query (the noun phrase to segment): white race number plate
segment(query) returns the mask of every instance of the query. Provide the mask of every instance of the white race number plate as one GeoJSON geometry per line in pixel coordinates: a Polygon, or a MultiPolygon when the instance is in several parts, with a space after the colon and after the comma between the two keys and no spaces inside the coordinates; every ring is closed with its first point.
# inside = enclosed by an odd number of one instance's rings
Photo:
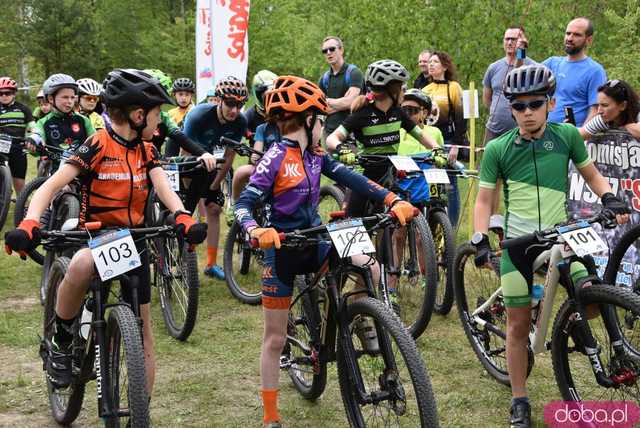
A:
{"type": "Polygon", "coordinates": [[[428,184],[449,184],[450,182],[449,177],[446,171],[442,169],[431,168],[431,169],[424,170],[424,175],[426,180],[428,184]]]}
{"type": "Polygon", "coordinates": [[[107,233],[89,241],[89,246],[98,272],[102,281],[105,281],[127,272],[141,265],[140,257],[130,232],[127,228],[107,233]]]}
{"type": "Polygon", "coordinates": [[[607,250],[608,248],[606,244],[593,228],[588,223],[584,223],[586,227],[576,228],[570,228],[573,230],[567,230],[568,228],[561,227],[557,228],[561,235],[577,256],[582,257],[586,255],[602,252],[607,250]]]}
{"type": "Polygon", "coordinates": [[[408,156],[402,156],[394,155],[389,157],[389,159],[397,170],[400,170],[408,172],[415,171],[420,171],[420,169],[416,162],[412,158],[408,156]]]}
{"type": "Polygon", "coordinates": [[[375,248],[369,236],[360,219],[347,220],[329,223],[327,229],[339,255],[344,258],[356,255],[371,253],[375,253],[375,248]]]}
{"type": "Polygon", "coordinates": [[[166,172],[171,189],[176,192],[180,190],[180,180],[178,166],[170,164],[163,167],[166,172]]]}
{"type": "Polygon", "coordinates": [[[11,139],[4,137],[0,137],[0,153],[9,153],[12,145],[11,139]]]}

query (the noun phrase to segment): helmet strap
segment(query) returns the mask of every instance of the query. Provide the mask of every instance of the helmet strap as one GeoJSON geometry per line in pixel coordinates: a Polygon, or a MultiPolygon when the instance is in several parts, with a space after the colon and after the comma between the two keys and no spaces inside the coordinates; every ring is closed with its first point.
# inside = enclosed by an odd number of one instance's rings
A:
{"type": "Polygon", "coordinates": [[[310,125],[307,124],[307,122],[306,117],[304,123],[304,127],[307,138],[307,140],[308,148],[312,148],[315,143],[313,140],[313,128],[315,125],[317,118],[317,112],[314,110],[311,115],[310,117],[311,117],[310,125]]]}

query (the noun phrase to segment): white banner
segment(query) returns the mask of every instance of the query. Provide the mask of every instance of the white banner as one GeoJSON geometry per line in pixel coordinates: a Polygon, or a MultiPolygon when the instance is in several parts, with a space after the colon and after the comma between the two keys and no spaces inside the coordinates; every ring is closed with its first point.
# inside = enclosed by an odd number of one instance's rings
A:
{"type": "Polygon", "coordinates": [[[196,84],[197,90],[196,97],[198,102],[204,99],[208,90],[213,87],[214,83],[213,54],[211,23],[211,17],[210,0],[197,0],[196,21],[196,39],[195,43],[196,53],[196,84]]]}
{"type": "Polygon", "coordinates": [[[233,76],[246,82],[246,77],[248,62],[248,33],[250,0],[211,0],[211,17],[213,33],[212,43],[214,55],[213,62],[216,71],[215,82],[227,76],[233,76]]]}

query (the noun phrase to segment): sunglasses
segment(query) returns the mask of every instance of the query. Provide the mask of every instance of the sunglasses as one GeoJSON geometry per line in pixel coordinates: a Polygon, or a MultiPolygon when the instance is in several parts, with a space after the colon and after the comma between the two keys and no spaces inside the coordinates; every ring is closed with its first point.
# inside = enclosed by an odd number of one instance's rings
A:
{"type": "Polygon", "coordinates": [[[527,102],[523,102],[519,101],[511,103],[511,107],[515,110],[519,112],[523,112],[528,108],[533,111],[537,110],[543,106],[547,101],[546,99],[540,99],[527,102]]]}
{"type": "Polygon", "coordinates": [[[81,98],[91,102],[97,102],[99,98],[97,96],[83,95],[81,98]]]}
{"type": "Polygon", "coordinates": [[[232,99],[223,99],[223,103],[229,108],[233,109],[234,108],[240,109],[244,106],[244,102],[239,101],[232,99]]]}
{"type": "Polygon", "coordinates": [[[0,91],[0,96],[11,96],[15,94],[15,92],[11,91],[0,91]]]}
{"type": "Polygon", "coordinates": [[[610,80],[605,83],[598,88],[598,91],[602,91],[606,88],[612,88],[612,89],[617,87],[622,93],[622,94],[626,96],[626,86],[622,85],[620,80],[616,79],[612,80],[610,80]]]}
{"type": "Polygon", "coordinates": [[[321,50],[322,53],[326,55],[326,54],[331,53],[333,53],[337,48],[336,46],[332,46],[321,50]]]}
{"type": "Polygon", "coordinates": [[[401,109],[406,113],[411,116],[419,114],[422,110],[420,107],[410,106],[402,106],[401,109]]]}

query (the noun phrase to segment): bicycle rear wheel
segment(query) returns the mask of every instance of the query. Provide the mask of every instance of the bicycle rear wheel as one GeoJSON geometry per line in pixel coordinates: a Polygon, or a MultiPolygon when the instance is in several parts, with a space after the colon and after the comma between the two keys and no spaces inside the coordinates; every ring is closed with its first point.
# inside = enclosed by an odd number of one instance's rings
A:
{"type": "Polygon", "coordinates": [[[199,287],[197,255],[195,251],[189,252],[187,243],[184,243],[181,249],[178,238],[162,238],[154,239],[150,245],[154,259],[152,264],[154,269],[154,285],[158,287],[164,322],[169,335],[181,341],[187,340],[193,330],[197,318],[199,294],[199,287]]]}
{"type": "Polygon", "coordinates": [[[12,178],[10,170],[8,166],[4,163],[0,165],[0,230],[3,227],[7,218],[10,206],[12,193],[12,178]]]}
{"type": "Polygon", "coordinates": [[[305,292],[298,299],[295,305],[290,309],[287,333],[287,342],[283,351],[282,361],[285,365],[296,390],[307,400],[315,400],[323,393],[326,386],[327,374],[326,362],[321,359],[319,353],[321,318],[324,297],[319,302],[317,289],[304,292],[308,286],[303,276],[297,276],[294,285],[296,290],[300,293],[305,292]]]}
{"type": "MultiPolygon", "coordinates": [[[[75,376],[70,386],[62,389],[55,388],[46,375],[45,376],[51,412],[53,417],[57,423],[64,425],[68,425],[75,421],[81,410],[85,391],[85,384],[83,380],[75,376]]],[[[48,354],[48,345],[52,340],[55,330],[55,310],[58,288],[64,277],[69,267],[70,259],[66,257],[59,257],[53,264],[49,272],[48,279],[49,284],[44,307],[43,338],[40,351],[46,366],[46,361],[48,354]]]]}
{"type": "MultiPolygon", "coordinates": [[[[558,312],[553,326],[551,351],[555,377],[563,399],[570,401],[600,400],[615,401],[629,400],[637,403],[640,402],[640,358],[626,346],[622,345],[616,350],[613,345],[613,341],[606,328],[605,317],[612,313],[622,314],[630,313],[636,318],[640,317],[640,296],[626,289],[605,284],[594,284],[579,291],[583,304],[599,304],[601,315],[586,321],[596,341],[602,364],[601,369],[603,375],[612,383],[611,387],[603,387],[597,382],[592,370],[592,366],[581,339],[577,332],[577,314],[573,300],[565,301],[558,312]]],[[[640,349],[640,323],[620,325],[625,338],[636,349],[640,349]]]]}
{"type": "Polygon", "coordinates": [[[335,184],[325,185],[320,187],[320,198],[318,206],[318,211],[323,223],[325,223],[331,220],[330,215],[333,212],[341,211],[345,196],[342,190],[335,184]]]}
{"type": "Polygon", "coordinates": [[[390,293],[392,306],[414,339],[418,339],[427,327],[432,315],[437,293],[437,268],[435,248],[432,236],[425,218],[421,213],[403,228],[395,230],[392,235],[392,245],[395,264],[398,270],[397,275],[386,270],[388,289],[394,289],[397,299],[397,306],[393,298],[393,293],[390,293]]]}
{"type": "Polygon", "coordinates": [[[378,300],[366,297],[355,300],[347,308],[349,325],[340,327],[340,336],[337,352],[337,368],[341,393],[349,422],[351,427],[379,426],[390,427],[438,427],[436,403],[429,376],[412,338],[387,306],[378,300]],[[375,328],[379,350],[375,352],[367,348],[366,342],[371,340],[360,340],[354,325],[360,322],[371,323],[375,328]],[[362,397],[358,390],[359,384],[364,387],[362,397]]]}
{"type": "MultiPolygon", "coordinates": [[[[474,261],[476,248],[470,244],[464,244],[458,248],[453,269],[453,280],[456,302],[460,319],[466,335],[473,350],[487,372],[500,383],[509,386],[510,382],[506,362],[506,346],[507,316],[506,309],[501,293],[488,308],[476,313],[477,309],[487,301],[500,286],[500,277],[493,269],[477,268],[474,261]]],[[[528,352],[528,359],[527,376],[529,375],[534,363],[534,355],[529,347],[528,352]]],[[[499,263],[499,256],[492,254],[491,264],[495,266],[499,263]]]]}
{"type": "Polygon", "coordinates": [[[114,306],[109,313],[106,332],[108,355],[108,365],[105,376],[108,380],[106,393],[110,394],[114,408],[119,416],[106,419],[106,427],[115,427],[126,426],[128,422],[132,427],[150,427],[149,408],[149,399],[146,388],[146,378],[144,360],[144,353],[140,328],[133,313],[128,306],[114,306]],[[128,421],[121,422],[121,417],[128,421]]]}
{"type": "Polygon", "coordinates": [[[454,295],[452,274],[455,251],[455,238],[452,225],[445,212],[441,211],[434,211],[429,213],[428,220],[435,246],[437,265],[437,280],[438,282],[436,300],[434,306],[434,310],[437,314],[446,315],[450,312],[454,299],[454,295]]]}
{"type": "Polygon", "coordinates": [[[252,249],[246,241],[244,232],[238,222],[234,221],[228,232],[224,248],[223,265],[225,276],[225,280],[231,294],[242,303],[253,305],[257,305],[261,303],[262,290],[262,285],[261,277],[263,265],[263,252],[259,249],[252,249]]]}

